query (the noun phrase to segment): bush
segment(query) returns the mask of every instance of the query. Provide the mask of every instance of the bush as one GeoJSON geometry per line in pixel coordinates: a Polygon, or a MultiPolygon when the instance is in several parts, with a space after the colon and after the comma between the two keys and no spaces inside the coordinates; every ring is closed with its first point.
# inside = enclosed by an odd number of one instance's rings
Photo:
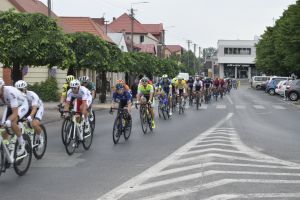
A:
{"type": "Polygon", "coordinates": [[[44,102],[51,101],[58,101],[59,99],[59,90],[57,82],[55,78],[48,78],[47,80],[40,83],[36,83],[28,86],[28,90],[31,90],[37,93],[37,94],[44,102]]]}

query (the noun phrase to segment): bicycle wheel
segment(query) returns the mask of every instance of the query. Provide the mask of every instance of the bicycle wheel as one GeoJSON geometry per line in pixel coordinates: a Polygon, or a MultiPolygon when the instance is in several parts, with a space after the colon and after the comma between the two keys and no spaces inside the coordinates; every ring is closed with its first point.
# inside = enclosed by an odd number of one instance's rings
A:
{"type": "Polygon", "coordinates": [[[92,112],[89,116],[90,127],[91,127],[92,132],[94,132],[95,128],[96,118],[94,110],[92,110],[92,112]]]}
{"type": "Polygon", "coordinates": [[[146,110],[145,108],[142,108],[140,115],[141,127],[142,125],[142,130],[144,134],[147,133],[148,127],[147,115],[146,110]]]}
{"type": "Polygon", "coordinates": [[[124,132],[124,139],[127,140],[128,140],[131,134],[132,126],[132,119],[128,120],[127,118],[126,125],[124,128],[125,129],[124,132]]]}
{"type": "Polygon", "coordinates": [[[67,117],[65,118],[64,119],[62,125],[61,131],[61,135],[62,141],[64,145],[66,144],[65,141],[66,136],[65,135],[67,126],[70,121],[70,119],[71,118],[67,117]]]}
{"type": "Polygon", "coordinates": [[[83,142],[82,140],[83,148],[86,150],[88,150],[90,147],[92,143],[93,137],[93,133],[94,131],[91,124],[90,125],[90,130],[87,132],[86,133],[83,129],[83,142]]]}
{"type": "Polygon", "coordinates": [[[3,172],[4,168],[4,162],[5,164],[4,157],[4,153],[2,143],[0,143],[0,177],[2,172],[3,172]]]}
{"type": "MultiPolygon", "coordinates": [[[[38,145],[33,148],[33,153],[36,159],[41,159],[43,156],[46,150],[47,146],[47,133],[45,128],[43,124],[40,125],[40,126],[42,130],[41,132],[41,136],[43,139],[43,144],[42,146],[39,142],[38,145]]],[[[36,134],[35,132],[33,139],[33,144],[38,144],[34,141],[36,141],[36,134]]]]}
{"type": "Polygon", "coordinates": [[[19,156],[17,156],[18,140],[17,140],[15,145],[14,160],[14,164],[13,164],[15,172],[20,176],[23,176],[28,170],[30,166],[32,157],[32,148],[30,139],[28,135],[24,134],[22,136],[25,142],[25,152],[23,155],[19,156]]]}
{"type": "Polygon", "coordinates": [[[164,104],[161,108],[161,112],[163,116],[164,120],[168,119],[167,118],[168,113],[167,115],[166,110],[167,109],[165,105],[164,104]]]}
{"type": "Polygon", "coordinates": [[[196,107],[198,111],[199,109],[199,97],[197,95],[196,100],[196,107]]]}
{"type": "Polygon", "coordinates": [[[77,132],[74,122],[70,122],[72,123],[68,123],[68,125],[65,131],[66,132],[65,135],[65,148],[68,155],[72,155],[74,152],[76,148],[76,138],[77,132]]]}
{"type": "Polygon", "coordinates": [[[147,113],[147,117],[146,118],[149,128],[150,131],[153,131],[152,124],[152,118],[150,113],[148,111],[147,113]]]}
{"type": "Polygon", "coordinates": [[[114,123],[113,130],[113,134],[112,132],[113,138],[114,145],[115,144],[117,144],[120,138],[122,130],[122,124],[121,117],[117,116],[114,123]]]}

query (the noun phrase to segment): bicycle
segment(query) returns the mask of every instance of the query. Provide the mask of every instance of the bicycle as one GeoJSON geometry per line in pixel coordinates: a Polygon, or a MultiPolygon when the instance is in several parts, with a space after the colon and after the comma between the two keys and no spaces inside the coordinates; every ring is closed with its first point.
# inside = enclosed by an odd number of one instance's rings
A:
{"type": "Polygon", "coordinates": [[[87,132],[83,130],[83,126],[85,122],[84,123],[83,117],[81,112],[69,111],[65,112],[70,114],[69,115],[69,121],[65,129],[64,128],[65,148],[68,155],[72,155],[75,151],[75,149],[79,147],[80,143],[82,143],[85,150],[89,149],[92,143],[94,129],[90,126],[90,130],[87,132]],[[83,140],[80,140],[79,135],[80,134],[84,135],[83,136],[83,140]],[[79,120],[78,122],[78,118],[79,116],[79,120]]]}
{"type": "Polygon", "coordinates": [[[194,98],[193,93],[191,88],[189,88],[189,106],[193,106],[193,100],[194,98]]]}
{"type": "Polygon", "coordinates": [[[217,101],[219,93],[218,88],[214,88],[213,91],[213,95],[216,101],[217,101]]]}
{"type": "Polygon", "coordinates": [[[159,102],[158,107],[158,111],[159,117],[160,119],[162,115],[165,120],[170,118],[169,111],[170,111],[168,97],[167,95],[164,95],[164,97],[161,95],[159,95],[158,98],[159,102]]]}
{"type": "MultiPolygon", "coordinates": [[[[19,176],[23,176],[28,170],[30,166],[32,157],[32,148],[30,138],[27,134],[22,134],[22,136],[25,142],[25,152],[24,154],[19,156],[17,155],[18,141],[16,138],[15,134],[11,132],[9,128],[5,128],[0,131],[2,133],[4,129],[9,134],[10,138],[8,144],[4,144],[4,141],[2,137],[2,134],[0,134],[0,174],[6,172],[6,169],[10,168],[11,164],[12,166],[13,164],[14,170],[19,176]],[[23,168],[22,164],[24,164],[23,168]]],[[[22,132],[24,132],[24,129],[22,129],[22,132]]]]}
{"type": "Polygon", "coordinates": [[[135,105],[137,109],[137,105],[140,105],[140,119],[143,133],[146,134],[148,130],[148,126],[151,132],[152,130],[153,132],[152,123],[152,118],[151,114],[149,110],[150,105],[151,107],[150,103],[146,102],[148,103],[141,103],[137,104],[137,102],[135,105]]]}
{"type": "Polygon", "coordinates": [[[172,99],[172,112],[175,112],[177,103],[177,101],[176,94],[175,96],[173,92],[172,99]]]}
{"type": "Polygon", "coordinates": [[[198,111],[200,106],[201,107],[200,93],[200,91],[196,91],[195,94],[196,100],[195,98],[196,102],[195,100],[196,108],[198,111]]]}
{"type": "Polygon", "coordinates": [[[219,90],[220,98],[223,99],[224,94],[225,96],[224,90],[224,86],[220,86],[219,90]]]}
{"type": "Polygon", "coordinates": [[[114,122],[113,131],[112,135],[114,144],[117,144],[119,141],[121,135],[123,134],[125,140],[127,141],[129,138],[131,134],[132,126],[132,119],[129,119],[129,114],[126,108],[113,108],[113,110],[118,110],[116,118],[114,122]]]}
{"type": "Polygon", "coordinates": [[[179,114],[184,114],[185,109],[185,105],[186,103],[184,98],[181,94],[181,96],[178,95],[179,101],[178,100],[179,108],[179,114]]]}
{"type": "Polygon", "coordinates": [[[30,123],[31,122],[26,121],[26,119],[22,119],[21,121],[24,128],[24,134],[27,134],[29,137],[31,141],[31,147],[34,155],[36,159],[40,159],[44,156],[47,146],[47,133],[45,128],[43,124],[40,124],[41,131],[40,136],[41,137],[43,138],[43,144],[41,147],[40,140],[37,139],[37,135],[30,123]]]}
{"type": "Polygon", "coordinates": [[[208,104],[210,102],[211,98],[211,94],[209,93],[209,89],[207,88],[206,87],[204,96],[205,104],[208,104]]]}
{"type": "MultiPolygon", "coordinates": [[[[68,116],[66,116],[63,121],[61,131],[61,136],[63,144],[66,145],[65,138],[65,133],[67,126],[68,128],[68,123],[71,122],[71,118],[68,116]]],[[[88,113],[89,117],[89,120],[91,129],[93,130],[95,129],[95,125],[96,119],[95,113],[92,109],[91,106],[88,110],[89,114],[88,113]]]]}

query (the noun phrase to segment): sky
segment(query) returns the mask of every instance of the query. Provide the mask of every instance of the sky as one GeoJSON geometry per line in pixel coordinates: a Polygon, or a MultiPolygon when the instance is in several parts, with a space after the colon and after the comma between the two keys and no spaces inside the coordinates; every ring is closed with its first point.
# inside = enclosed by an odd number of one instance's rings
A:
{"type": "MultiPolygon", "coordinates": [[[[220,39],[229,39],[252,40],[256,36],[263,34],[267,26],[273,26],[274,20],[279,19],[283,12],[290,4],[294,4],[296,0],[140,0],[80,0],[52,0],[52,10],[59,16],[74,16],[105,17],[110,23],[113,17],[117,17],[130,10],[131,6],[135,9],[136,19],[143,23],[163,23],[166,33],[166,44],[178,44],[187,49],[187,40],[190,40],[199,47],[203,48],[212,47],[217,47],[217,41],[220,39]],[[147,1],[149,3],[139,3],[137,2],[147,1]]],[[[46,4],[48,0],[40,0],[46,4]]]]}

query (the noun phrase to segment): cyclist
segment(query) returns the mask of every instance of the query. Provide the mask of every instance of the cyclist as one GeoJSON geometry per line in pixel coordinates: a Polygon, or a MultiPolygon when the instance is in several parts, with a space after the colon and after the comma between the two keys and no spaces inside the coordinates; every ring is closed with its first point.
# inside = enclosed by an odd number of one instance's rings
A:
{"type": "Polygon", "coordinates": [[[220,85],[220,92],[222,92],[222,94],[226,94],[224,92],[225,87],[225,83],[224,79],[221,78],[219,81],[220,85]]]}
{"type": "Polygon", "coordinates": [[[74,76],[73,75],[69,75],[67,76],[66,77],[66,81],[63,85],[60,99],[60,104],[58,104],[59,110],[60,114],[61,112],[61,118],[63,115],[63,110],[64,102],[66,101],[67,93],[70,88],[70,86],[69,85],[72,80],[74,80],[74,76]]]}
{"type": "Polygon", "coordinates": [[[131,120],[131,112],[132,100],[132,96],[129,91],[125,89],[124,84],[120,83],[117,83],[115,86],[115,91],[113,94],[111,107],[110,112],[111,113],[113,112],[113,108],[115,108],[115,105],[118,101],[119,99],[119,108],[122,108],[127,107],[128,114],[128,120],[131,120]]]}
{"type": "Polygon", "coordinates": [[[217,76],[213,82],[213,90],[216,94],[218,92],[220,84],[219,78],[217,76]]]}
{"type": "Polygon", "coordinates": [[[197,94],[201,97],[199,97],[200,101],[202,99],[202,95],[203,83],[199,76],[200,75],[196,75],[195,80],[193,84],[193,90],[195,93],[195,94],[199,93],[197,94]]]}
{"type": "Polygon", "coordinates": [[[138,90],[137,99],[137,103],[138,105],[140,101],[142,96],[144,96],[149,104],[149,112],[151,113],[152,119],[152,128],[155,128],[154,113],[152,106],[151,106],[154,94],[154,90],[152,85],[150,84],[149,83],[149,79],[147,77],[143,77],[141,80],[141,85],[139,85],[138,90]]]}
{"type": "MultiPolygon", "coordinates": [[[[3,113],[2,122],[3,125],[9,128],[12,128],[13,132],[17,135],[18,144],[19,144],[17,151],[17,155],[19,156],[24,154],[25,150],[25,142],[22,136],[22,133],[20,128],[18,125],[18,120],[23,118],[26,114],[27,113],[29,108],[28,106],[28,102],[25,96],[17,89],[11,86],[3,86],[5,85],[4,81],[0,78],[0,98],[2,102],[6,105],[3,113]]],[[[8,143],[7,138],[8,140],[8,134],[4,131],[3,134],[4,143],[8,143]]]]}
{"type": "Polygon", "coordinates": [[[92,82],[90,80],[88,76],[81,76],[80,78],[79,76],[79,81],[82,83],[80,84],[90,90],[93,100],[96,98],[96,85],[92,82]]]}
{"type": "MultiPolygon", "coordinates": [[[[67,93],[67,96],[66,101],[64,106],[64,110],[65,112],[69,111],[69,106],[72,99],[73,98],[75,98],[74,111],[77,112],[81,112],[84,116],[84,132],[86,133],[90,132],[90,127],[88,115],[88,110],[92,103],[92,97],[90,91],[85,87],[80,85],[80,81],[76,79],[75,79],[70,82],[70,88],[67,93]]],[[[79,137],[80,140],[83,140],[83,137],[82,132],[80,132],[79,137]]]]}
{"type": "MultiPolygon", "coordinates": [[[[180,98],[183,96],[184,98],[184,103],[185,105],[185,100],[187,95],[186,94],[186,86],[187,88],[186,81],[182,78],[184,77],[179,76],[178,75],[177,80],[175,83],[176,93],[179,99],[180,98]]],[[[179,102],[178,100],[177,102],[179,102]]]]}
{"type": "Polygon", "coordinates": [[[27,84],[25,81],[21,80],[20,80],[15,83],[15,87],[25,94],[29,105],[29,110],[26,116],[27,121],[31,122],[32,127],[37,135],[36,136],[36,142],[37,140],[41,147],[44,143],[44,139],[41,135],[41,132],[42,130],[40,126],[40,122],[42,119],[44,111],[44,108],[42,100],[39,97],[35,92],[27,90],[27,84]]]}
{"type": "Polygon", "coordinates": [[[192,76],[189,76],[189,78],[187,81],[189,96],[189,98],[193,99],[191,98],[193,98],[192,94],[193,96],[193,88],[194,80],[192,76]]]}
{"type": "Polygon", "coordinates": [[[166,74],[165,73],[162,77],[162,79],[159,84],[159,87],[158,91],[161,92],[162,92],[164,98],[164,95],[167,95],[168,99],[169,107],[170,108],[169,113],[170,117],[172,114],[172,110],[171,112],[172,104],[171,98],[172,96],[172,84],[170,80],[168,79],[168,75],[166,74]]]}

